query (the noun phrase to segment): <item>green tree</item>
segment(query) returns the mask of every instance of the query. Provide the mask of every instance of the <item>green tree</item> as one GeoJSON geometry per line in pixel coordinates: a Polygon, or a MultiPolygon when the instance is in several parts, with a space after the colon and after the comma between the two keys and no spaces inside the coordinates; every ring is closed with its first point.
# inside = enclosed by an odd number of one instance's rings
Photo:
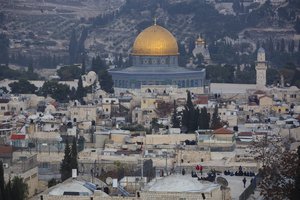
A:
{"type": "Polygon", "coordinates": [[[5,16],[3,12],[0,12],[0,25],[4,24],[5,18],[5,16]]]}
{"type": "Polygon", "coordinates": [[[180,128],[180,121],[178,117],[179,117],[177,111],[176,101],[174,100],[173,108],[172,123],[172,127],[175,128],[180,128]]]}
{"type": "Polygon", "coordinates": [[[81,58],[84,57],[85,53],[85,46],[84,44],[86,39],[88,35],[88,29],[85,27],[84,27],[81,33],[80,37],[78,41],[77,48],[77,54],[76,58],[77,60],[75,61],[80,62],[81,62],[81,58]]]}
{"type": "Polygon", "coordinates": [[[280,44],[280,52],[285,52],[285,41],[282,37],[280,44]]]}
{"type": "Polygon", "coordinates": [[[85,60],[85,56],[83,56],[82,63],[81,71],[81,75],[84,75],[86,72],[86,67],[85,60]]]}
{"type": "Polygon", "coordinates": [[[108,68],[104,61],[103,61],[99,55],[97,57],[92,59],[91,70],[97,73],[98,75],[99,73],[99,72],[107,69],[108,68]]]}
{"type": "Polygon", "coordinates": [[[213,114],[212,117],[211,125],[211,129],[215,129],[214,130],[222,127],[222,125],[218,112],[218,108],[217,104],[214,108],[213,114]]]}
{"type": "Polygon", "coordinates": [[[75,80],[73,79],[78,79],[80,77],[81,73],[82,70],[78,67],[73,65],[71,65],[62,67],[58,70],[57,69],[57,73],[61,80],[66,81],[75,80]]]}
{"type": "Polygon", "coordinates": [[[199,129],[209,129],[210,117],[210,116],[207,111],[207,109],[208,108],[205,107],[201,108],[201,109],[199,121],[199,129]]]}
{"type": "Polygon", "coordinates": [[[234,0],[233,3],[232,7],[235,13],[239,13],[241,10],[241,8],[239,0],[234,0]]]}
{"type": "Polygon", "coordinates": [[[31,61],[28,66],[27,71],[29,73],[33,73],[34,72],[33,65],[32,61],[31,61]]]}
{"type": "Polygon", "coordinates": [[[56,185],[57,184],[57,180],[54,178],[53,178],[49,180],[48,183],[48,188],[49,188],[56,185]]]}
{"type": "Polygon", "coordinates": [[[72,145],[71,150],[71,160],[70,167],[71,165],[71,170],[73,169],[77,169],[78,171],[78,159],[77,161],[78,157],[77,146],[77,142],[75,137],[73,137],[72,145]]]}
{"type": "Polygon", "coordinates": [[[4,174],[3,163],[0,159],[0,199],[5,199],[5,187],[4,174]]]}
{"type": "Polygon", "coordinates": [[[61,84],[55,81],[46,81],[43,85],[41,89],[40,87],[39,93],[44,96],[50,95],[51,97],[60,102],[67,102],[70,98],[70,91],[69,86],[65,84],[61,84]]]}
{"type": "Polygon", "coordinates": [[[17,82],[10,83],[9,85],[11,89],[11,92],[14,94],[34,94],[37,89],[37,87],[29,82],[29,81],[22,79],[17,82]]]}
{"type": "Polygon", "coordinates": [[[8,66],[9,60],[9,40],[7,35],[3,33],[0,33],[0,50],[1,48],[0,55],[0,64],[6,64],[4,65],[8,66]]]}
{"type": "Polygon", "coordinates": [[[273,68],[268,68],[266,72],[267,74],[267,83],[268,85],[275,84],[280,80],[280,76],[278,70],[273,68]]]}
{"type": "MultiPolygon", "coordinates": [[[[292,199],[291,196],[294,188],[297,169],[298,158],[296,152],[290,150],[290,144],[292,141],[288,138],[278,138],[277,136],[267,135],[262,140],[258,141],[254,141],[252,144],[250,153],[254,155],[254,159],[263,164],[260,170],[260,174],[261,180],[258,186],[260,190],[260,194],[266,199],[292,199]]],[[[298,195],[295,199],[299,199],[298,195]]]]}
{"type": "Polygon", "coordinates": [[[101,89],[108,93],[114,93],[113,84],[112,76],[109,74],[107,70],[102,70],[104,71],[101,71],[98,75],[100,82],[101,89]]]}
{"type": "Polygon", "coordinates": [[[5,193],[4,197],[5,195],[4,199],[7,200],[14,200],[12,197],[12,192],[13,194],[12,189],[12,183],[10,179],[9,179],[6,185],[5,186],[5,193]]]}
{"type": "Polygon", "coordinates": [[[67,138],[66,140],[64,153],[64,157],[62,161],[60,170],[61,176],[61,180],[64,181],[72,176],[72,170],[71,166],[72,160],[71,151],[68,140],[67,138]]]}
{"type": "Polygon", "coordinates": [[[23,200],[27,199],[28,193],[28,186],[25,182],[24,184],[23,178],[21,178],[17,176],[15,176],[12,180],[12,187],[11,189],[12,193],[11,195],[13,200],[23,200]]]}
{"type": "Polygon", "coordinates": [[[151,130],[152,128],[155,132],[159,132],[158,131],[160,127],[160,123],[159,125],[158,120],[157,118],[152,118],[151,123],[150,121],[151,126],[151,130]]]}
{"type": "Polygon", "coordinates": [[[69,54],[70,64],[74,64],[76,62],[77,50],[78,47],[76,46],[78,46],[77,41],[76,32],[74,29],[71,34],[69,45],[69,54]]]}
{"type": "Polygon", "coordinates": [[[295,24],[294,27],[294,28],[299,35],[300,33],[300,19],[298,16],[295,24]]]}
{"type": "Polygon", "coordinates": [[[83,102],[83,97],[86,96],[86,91],[84,87],[83,89],[83,85],[81,76],[79,77],[78,86],[76,92],[76,99],[80,101],[82,104],[83,102]]]}
{"type": "Polygon", "coordinates": [[[187,101],[185,107],[184,111],[183,109],[182,120],[182,127],[185,131],[186,132],[194,132],[197,128],[198,130],[199,114],[199,109],[195,109],[195,108],[192,102],[191,95],[190,91],[187,91],[187,101]]]}

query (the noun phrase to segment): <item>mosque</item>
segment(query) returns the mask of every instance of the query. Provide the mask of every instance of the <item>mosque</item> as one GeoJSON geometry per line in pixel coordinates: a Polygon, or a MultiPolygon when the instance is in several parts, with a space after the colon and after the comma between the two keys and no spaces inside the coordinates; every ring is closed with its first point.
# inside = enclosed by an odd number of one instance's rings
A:
{"type": "Polygon", "coordinates": [[[205,85],[205,81],[206,73],[205,69],[189,69],[178,66],[178,58],[179,54],[178,49],[178,45],[175,37],[166,29],[156,24],[156,21],[153,25],[143,30],[136,38],[131,52],[133,66],[123,69],[110,70],[109,72],[112,76],[115,89],[139,89],[145,85],[149,85],[161,87],[169,85],[184,89],[188,88],[192,89],[201,88],[203,89],[205,85]]]}

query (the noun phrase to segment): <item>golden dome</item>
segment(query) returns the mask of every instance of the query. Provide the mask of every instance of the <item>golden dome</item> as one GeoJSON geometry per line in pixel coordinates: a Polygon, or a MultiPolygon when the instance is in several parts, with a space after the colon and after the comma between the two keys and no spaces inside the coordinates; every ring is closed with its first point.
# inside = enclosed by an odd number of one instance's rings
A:
{"type": "Polygon", "coordinates": [[[174,36],[166,29],[158,25],[154,25],[147,28],[140,33],[137,37],[134,43],[132,51],[132,55],[151,56],[161,56],[174,55],[178,55],[178,47],[177,42],[174,36]]]}

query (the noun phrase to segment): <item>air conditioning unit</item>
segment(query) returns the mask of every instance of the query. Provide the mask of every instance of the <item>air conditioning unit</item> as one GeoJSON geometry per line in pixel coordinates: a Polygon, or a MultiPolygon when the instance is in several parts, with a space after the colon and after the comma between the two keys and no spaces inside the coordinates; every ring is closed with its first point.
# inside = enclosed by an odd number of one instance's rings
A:
{"type": "Polygon", "coordinates": [[[3,163],[3,167],[5,168],[9,168],[9,167],[8,163],[3,163]]]}

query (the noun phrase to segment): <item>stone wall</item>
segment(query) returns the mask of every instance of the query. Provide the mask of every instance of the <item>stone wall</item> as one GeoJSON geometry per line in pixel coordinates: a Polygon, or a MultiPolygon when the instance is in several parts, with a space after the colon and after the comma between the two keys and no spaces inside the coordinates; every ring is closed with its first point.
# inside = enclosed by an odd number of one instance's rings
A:
{"type": "Polygon", "coordinates": [[[154,144],[180,144],[180,142],[187,140],[196,140],[196,135],[194,134],[174,134],[170,135],[147,135],[146,138],[146,143],[147,145],[154,144]]]}
{"type": "Polygon", "coordinates": [[[198,163],[205,161],[211,160],[211,155],[209,151],[190,150],[179,150],[179,153],[177,155],[177,161],[179,164],[182,160],[183,162],[181,163],[185,163],[189,162],[194,163],[200,162],[198,163]]]}

